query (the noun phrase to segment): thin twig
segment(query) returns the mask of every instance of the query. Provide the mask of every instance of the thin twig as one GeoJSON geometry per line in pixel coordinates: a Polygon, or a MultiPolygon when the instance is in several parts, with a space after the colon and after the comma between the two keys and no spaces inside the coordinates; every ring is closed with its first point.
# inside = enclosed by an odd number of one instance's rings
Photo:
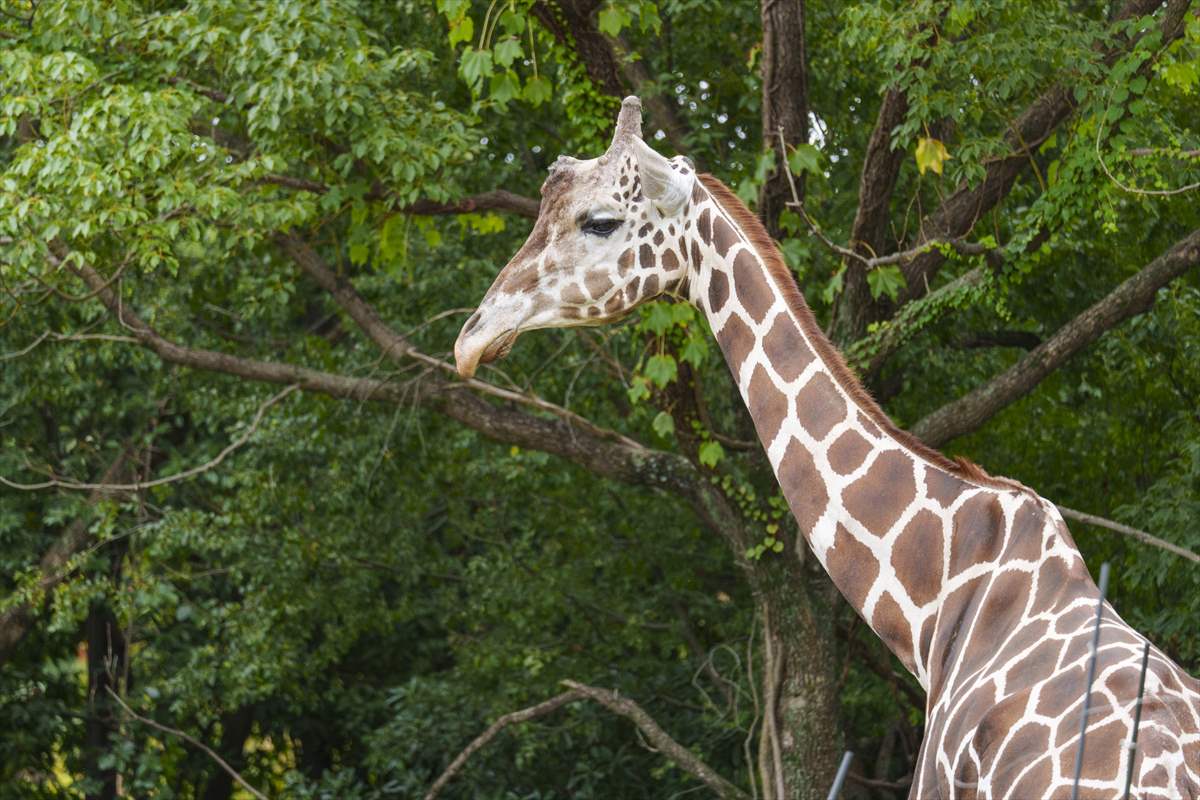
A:
{"type": "Polygon", "coordinates": [[[739,788],[726,780],[670,736],[633,700],[620,696],[616,691],[604,690],[565,679],[563,684],[598,703],[614,713],[629,719],[637,726],[651,744],[681,768],[706,784],[717,796],[726,800],[749,800],[749,796],[739,788]]]}
{"type": "Polygon", "coordinates": [[[14,482],[0,475],[0,483],[12,488],[27,491],[34,491],[55,488],[78,490],[129,491],[139,491],[184,480],[212,469],[219,465],[233,452],[244,445],[256,431],[264,415],[269,408],[299,388],[299,384],[292,384],[270,398],[260,405],[247,430],[218,453],[216,457],[205,463],[173,475],[149,481],[124,484],[107,484],[85,483],[55,478],[44,482],[33,484],[25,484],[14,482]]]}
{"type": "Polygon", "coordinates": [[[1133,194],[1147,196],[1166,197],[1185,193],[1200,188],[1200,181],[1195,182],[1175,189],[1163,190],[1155,190],[1143,189],[1126,185],[1114,176],[1105,162],[1101,148],[1101,141],[1105,126],[1108,110],[1111,105],[1111,92],[1108,102],[1097,126],[1095,149],[1098,161],[1103,171],[1112,183],[1125,192],[1133,194]]]}
{"type": "Polygon", "coordinates": [[[30,344],[18,351],[0,354],[0,361],[11,360],[26,355],[48,339],[58,342],[93,341],[109,341],[136,344],[140,341],[132,337],[108,334],[62,334],[47,330],[40,335],[30,344]]]}
{"type": "Polygon", "coordinates": [[[1200,564],[1200,555],[1182,547],[1154,536],[1144,531],[1110,520],[1097,516],[1074,510],[1060,505],[1055,505],[1062,516],[1129,536],[1142,542],[1165,550],[1200,564]]]}
{"type": "Polygon", "coordinates": [[[183,731],[163,724],[139,714],[131,709],[111,687],[105,687],[109,694],[130,717],[137,721],[161,732],[176,736],[197,748],[201,750],[212,759],[239,784],[259,800],[267,800],[267,798],[245,779],[214,751],[202,742],[183,731]]]}
{"type": "Polygon", "coordinates": [[[527,721],[550,713],[567,703],[582,698],[582,693],[572,689],[539,704],[503,715],[463,750],[442,773],[424,796],[424,800],[433,800],[465,765],[467,761],[472,755],[491,741],[501,730],[510,725],[527,721]]]}

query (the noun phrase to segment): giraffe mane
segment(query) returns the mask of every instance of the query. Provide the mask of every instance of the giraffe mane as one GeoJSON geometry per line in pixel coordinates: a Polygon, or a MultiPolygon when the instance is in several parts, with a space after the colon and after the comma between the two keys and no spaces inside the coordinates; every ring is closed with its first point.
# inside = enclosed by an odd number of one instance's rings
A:
{"type": "Polygon", "coordinates": [[[949,457],[925,443],[911,433],[898,427],[882,409],[848,366],[843,356],[822,331],[774,241],[760,221],[725,184],[709,173],[700,173],[698,178],[713,197],[738,224],[783,295],[786,303],[818,355],[827,366],[838,384],[873,422],[916,455],[958,477],[990,487],[1029,490],[1017,481],[990,476],[982,467],[963,457],[949,457]]]}

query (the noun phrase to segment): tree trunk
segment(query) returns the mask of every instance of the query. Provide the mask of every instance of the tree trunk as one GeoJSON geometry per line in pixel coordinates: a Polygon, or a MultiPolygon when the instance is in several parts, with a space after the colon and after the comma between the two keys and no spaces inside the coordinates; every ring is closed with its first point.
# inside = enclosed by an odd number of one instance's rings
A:
{"type": "MultiPolygon", "coordinates": [[[[809,106],[806,67],[805,26],[804,0],[764,0],[761,11],[763,31],[762,74],[762,132],[765,146],[777,153],[775,170],[767,179],[760,192],[758,213],[769,233],[776,239],[780,239],[779,216],[793,198],[787,172],[788,166],[779,152],[779,131],[782,127],[784,139],[789,146],[807,143],[809,106]]],[[[801,175],[794,178],[800,200],[804,195],[804,181],[801,175]]]]}
{"type": "Polygon", "coordinates": [[[834,634],[834,609],[838,597],[825,573],[809,569],[794,555],[787,553],[779,556],[765,555],[751,577],[762,617],[763,639],[761,667],[762,679],[763,722],[759,761],[764,800],[823,800],[827,795],[844,749],[837,684],[837,649],[834,634]]]}

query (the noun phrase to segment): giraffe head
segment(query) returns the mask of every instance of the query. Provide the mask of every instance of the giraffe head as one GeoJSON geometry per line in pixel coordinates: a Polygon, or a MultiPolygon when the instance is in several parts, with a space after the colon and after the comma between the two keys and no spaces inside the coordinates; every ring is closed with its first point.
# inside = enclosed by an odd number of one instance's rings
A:
{"type": "Polygon", "coordinates": [[[677,287],[685,274],[684,217],[697,175],[686,157],[664,158],[641,139],[641,106],[636,96],[624,99],[611,146],[601,157],[585,161],[563,156],[555,162],[541,190],[542,198],[538,217],[529,238],[500,273],[460,333],[455,346],[456,367],[463,377],[473,376],[479,364],[506,356],[520,332],[542,328],[595,325],[619,318],[642,302],[677,287]]]}

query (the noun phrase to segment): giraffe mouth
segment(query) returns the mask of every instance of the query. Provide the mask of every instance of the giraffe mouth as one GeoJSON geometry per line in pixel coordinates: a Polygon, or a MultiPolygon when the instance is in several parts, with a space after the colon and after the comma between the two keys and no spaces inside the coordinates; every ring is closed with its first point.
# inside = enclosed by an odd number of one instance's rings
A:
{"type": "Polygon", "coordinates": [[[511,329],[502,333],[497,337],[483,350],[478,363],[485,364],[504,358],[510,353],[519,333],[518,329],[511,329]]]}

